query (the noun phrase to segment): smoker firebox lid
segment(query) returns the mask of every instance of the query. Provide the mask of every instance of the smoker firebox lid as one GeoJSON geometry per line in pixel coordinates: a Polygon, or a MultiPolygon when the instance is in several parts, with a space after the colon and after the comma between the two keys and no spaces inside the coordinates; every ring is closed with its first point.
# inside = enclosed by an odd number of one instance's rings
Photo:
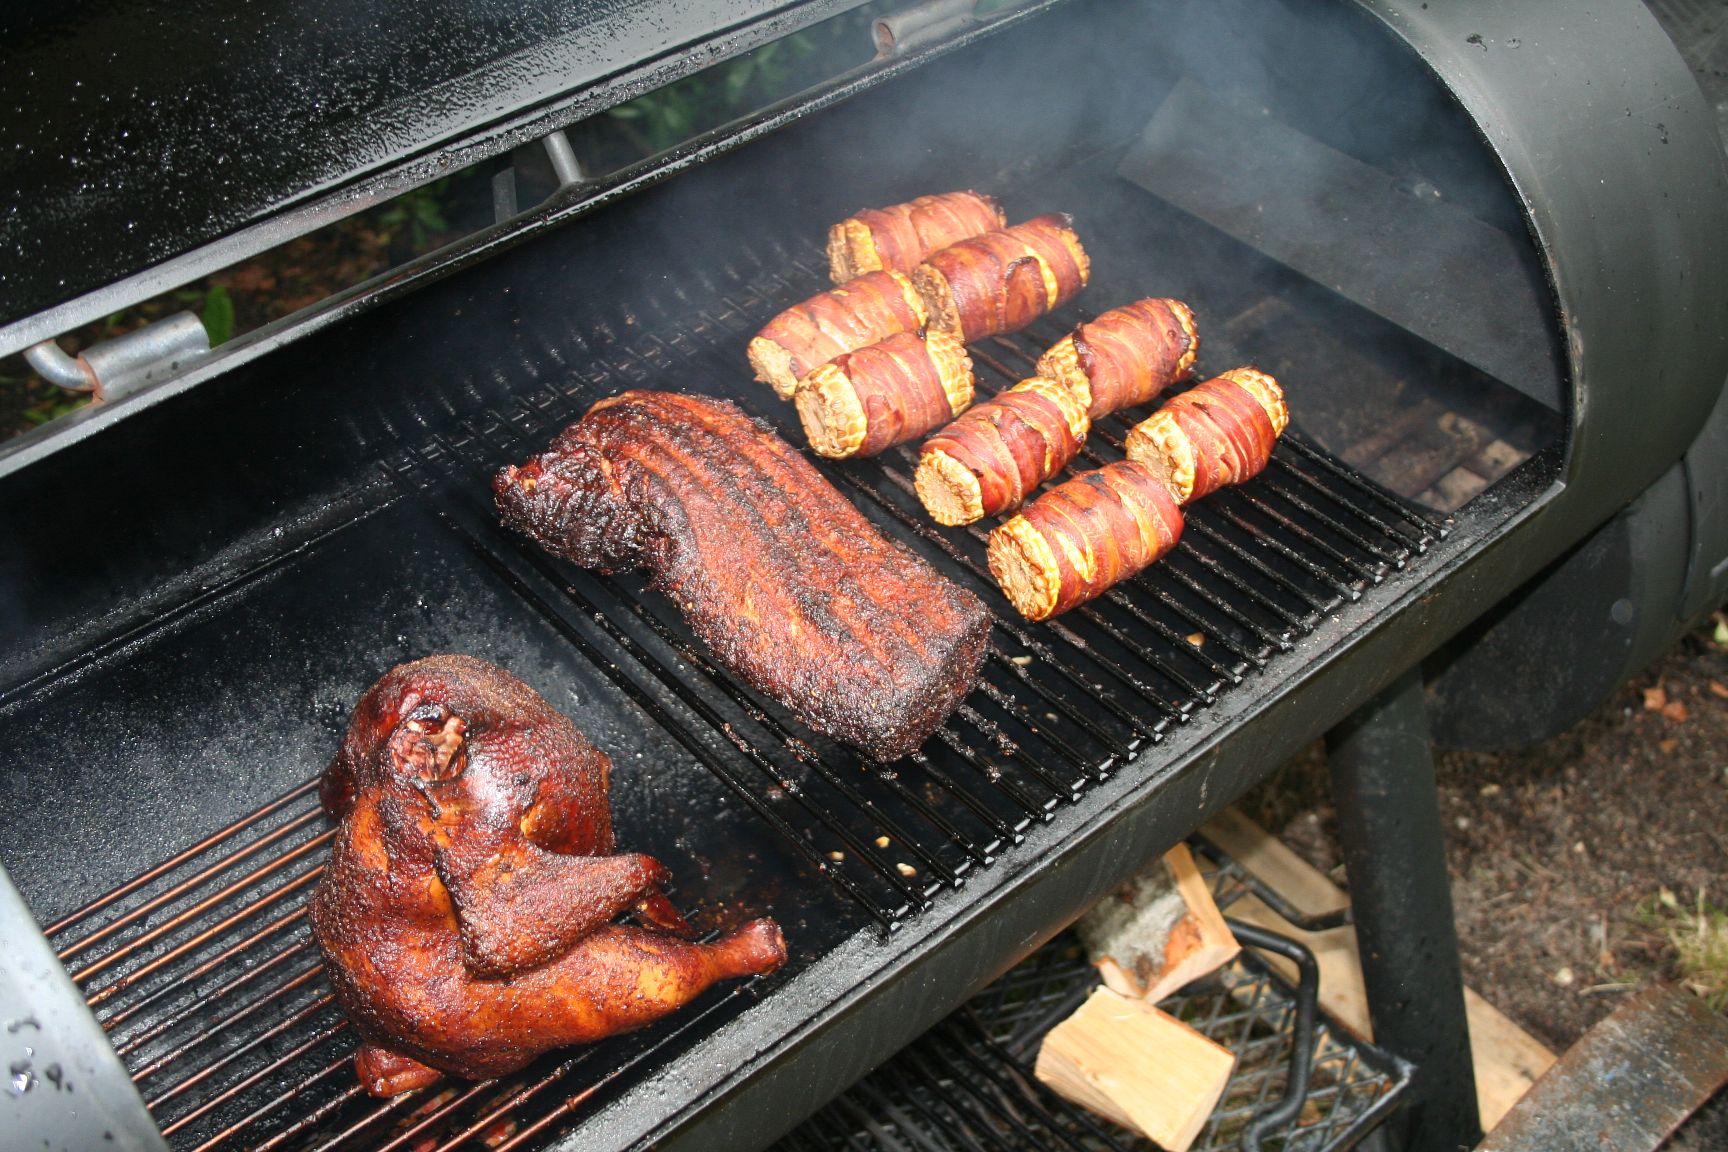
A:
{"type": "Polygon", "coordinates": [[[0,22],[0,252],[0,352],[91,319],[65,310],[24,328],[18,322],[298,208],[324,207],[251,234],[228,255],[234,260],[351,211],[852,6],[860,0],[472,0],[428,5],[411,0],[186,0],[90,0],[73,4],[20,0],[0,22]]]}

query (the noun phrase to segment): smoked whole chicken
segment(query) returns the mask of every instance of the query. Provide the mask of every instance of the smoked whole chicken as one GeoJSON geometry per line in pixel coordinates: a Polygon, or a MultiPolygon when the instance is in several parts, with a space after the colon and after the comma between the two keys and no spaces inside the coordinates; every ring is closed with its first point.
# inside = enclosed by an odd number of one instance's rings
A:
{"type": "Polygon", "coordinates": [[[381,1097],[428,1085],[445,1073],[479,1080],[513,1072],[547,1050],[594,1041],[649,1024],[688,1003],[716,981],[772,972],[786,960],[783,938],[772,920],[758,919],[707,945],[690,941],[688,926],[659,889],[670,878],[664,866],[644,854],[615,853],[608,792],[610,762],[576,727],[521,680],[478,658],[444,654],[395,667],[360,698],[340,749],[321,780],[321,801],[337,825],[331,860],[310,903],[310,918],[337,999],[362,1037],[355,1068],[366,1091],[381,1097]],[[628,912],[636,924],[614,922],[628,912]]]}

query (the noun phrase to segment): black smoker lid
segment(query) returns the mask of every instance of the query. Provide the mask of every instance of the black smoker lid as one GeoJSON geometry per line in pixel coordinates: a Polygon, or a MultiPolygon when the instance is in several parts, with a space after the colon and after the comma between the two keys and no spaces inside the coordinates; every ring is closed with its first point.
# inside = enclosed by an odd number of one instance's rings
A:
{"type": "Polygon", "coordinates": [[[467,0],[13,0],[0,15],[0,282],[0,355],[133,303],[462,165],[856,4],[857,0],[467,0]],[[234,238],[203,267],[159,266],[225,237],[234,238]],[[68,302],[148,270],[154,273],[98,299],[68,302]]]}

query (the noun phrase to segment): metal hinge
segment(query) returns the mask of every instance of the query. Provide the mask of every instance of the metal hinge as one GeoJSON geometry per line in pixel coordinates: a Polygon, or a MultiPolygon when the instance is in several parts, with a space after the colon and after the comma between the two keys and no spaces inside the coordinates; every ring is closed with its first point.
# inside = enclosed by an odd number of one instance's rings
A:
{"type": "Polygon", "coordinates": [[[168,378],[209,353],[211,347],[206,330],[197,315],[182,311],[138,329],[88,347],[75,358],[63,351],[55,340],[42,341],[26,349],[23,356],[41,377],[66,390],[92,393],[97,401],[112,401],[148,385],[168,378]]]}

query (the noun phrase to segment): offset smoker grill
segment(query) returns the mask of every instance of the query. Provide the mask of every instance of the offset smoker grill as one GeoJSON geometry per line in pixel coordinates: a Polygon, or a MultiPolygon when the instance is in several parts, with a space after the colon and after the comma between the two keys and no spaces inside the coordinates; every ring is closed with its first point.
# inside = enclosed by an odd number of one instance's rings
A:
{"type": "MultiPolygon", "coordinates": [[[[1301,745],[1339,722],[1617,511],[1684,451],[1722,378],[1721,166],[1670,49],[1632,9],[1571,30],[1503,27],[1504,13],[1373,16],[1362,11],[1099,3],[905,23],[893,53],[676,152],[576,184],[490,230],[224,349],[173,380],[27,440],[0,463],[0,571],[10,645],[0,658],[0,746],[13,766],[0,800],[0,858],[28,905],[11,904],[8,935],[44,953],[5,970],[16,1022],[44,1006],[31,1069],[80,1061],[70,1094],[40,1076],[3,1104],[51,1141],[161,1129],[173,1147],[762,1146],[908,1042],[1301,745]],[[1288,384],[1296,425],[1264,475],[1195,509],[1175,557],[1052,626],[1019,622],[982,576],[982,532],[932,528],[908,492],[909,455],[822,467],[867,516],[986,597],[998,614],[982,685],[915,758],[873,771],[715,671],[668,604],[630,576],[607,578],[559,564],[496,526],[484,481],[605,395],[626,387],[686,388],[732,396],[800,441],[792,411],[747,379],[741,348],[763,319],[819,286],[821,229],[853,207],[968,184],[999,192],[1016,218],[1058,206],[1076,214],[1097,270],[1078,307],[1094,311],[1151,291],[1184,297],[1201,313],[1204,369],[1258,359],[1288,384]],[[351,1080],[352,1033],[330,1001],[300,914],[329,834],[307,783],[327,758],[357,693],[392,663],[443,649],[498,659],[567,711],[614,760],[618,840],[668,862],[677,900],[708,930],[767,910],[786,927],[793,961],[773,978],[720,989],[655,1029],[544,1059],[517,1077],[373,1102],[351,1080]],[[1597,106],[1573,66],[1603,87],[1664,94],[1621,117],[1656,140],[1613,184],[1557,179],[1545,147],[1587,172],[1625,161],[1632,144],[1569,131],[1568,112],[1597,106]],[[1373,107],[1283,60],[1345,61],[1404,96],[1373,107]],[[1324,212],[1289,232],[1300,169],[1324,212]],[[1553,135],[1492,109],[1517,94],[1553,135]],[[1454,244],[1474,262],[1412,282],[1400,269],[1444,270],[1454,244]],[[1468,114],[1417,67],[1437,68],[1468,114]]],[[[1352,869],[1363,932],[1399,936],[1398,907],[1432,917],[1432,842],[1371,835],[1384,813],[1359,805],[1352,869]]],[[[1380,1016],[1381,1040],[1419,1063],[1410,1098],[1455,1132],[1456,1026],[1380,1016]]],[[[1078,315],[973,348],[984,391],[1007,387],[1078,315]]],[[[116,301],[109,296],[33,297],[9,340],[116,301]]],[[[1384,761],[1364,745],[1409,695],[1382,706],[1338,747],[1346,781],[1384,761]]],[[[1398,959],[1457,997],[1443,933],[1408,933],[1430,948],[1398,959]]],[[[1124,418],[1094,432],[1085,466],[1119,456],[1124,418]]],[[[786,30],[739,16],[725,51],[786,30]]],[[[1391,794],[1423,796],[1420,755],[1391,794]]],[[[593,103],[631,94],[623,80],[582,89],[593,103]]]]}

